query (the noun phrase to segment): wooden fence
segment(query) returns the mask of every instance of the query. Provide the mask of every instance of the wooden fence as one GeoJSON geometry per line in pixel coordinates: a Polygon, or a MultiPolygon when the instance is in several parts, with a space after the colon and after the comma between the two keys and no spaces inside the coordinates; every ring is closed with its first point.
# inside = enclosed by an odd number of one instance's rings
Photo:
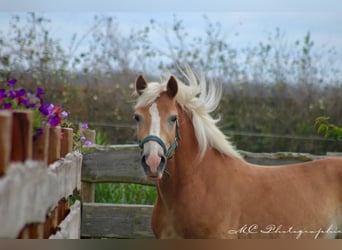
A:
{"type": "MultiPolygon", "coordinates": [[[[139,148],[135,145],[117,145],[115,146],[96,146],[92,148],[83,156],[82,177],[82,196],[83,202],[81,224],[81,238],[152,238],[154,237],[150,227],[151,215],[153,206],[149,205],[107,204],[95,203],[95,183],[132,183],[146,185],[154,185],[153,182],[146,181],[142,168],[139,163],[139,148]]],[[[248,162],[265,165],[280,165],[307,161],[325,157],[299,153],[269,153],[259,154],[240,151],[241,153],[248,162]]]]}
{"type": "Polygon", "coordinates": [[[32,133],[33,115],[31,111],[0,111],[0,238],[44,238],[57,239],[80,238],[80,201],[70,205],[70,196],[81,189],[81,177],[82,155],[78,152],[73,152],[73,131],[69,129],[46,127],[44,134],[33,140],[32,133]],[[64,133],[61,139],[61,132],[64,133]]]}

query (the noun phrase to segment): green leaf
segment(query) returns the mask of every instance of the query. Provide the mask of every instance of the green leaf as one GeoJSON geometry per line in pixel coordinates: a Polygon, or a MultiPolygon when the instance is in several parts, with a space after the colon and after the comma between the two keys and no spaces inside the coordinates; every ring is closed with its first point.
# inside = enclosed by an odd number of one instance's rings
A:
{"type": "Polygon", "coordinates": [[[324,124],[320,124],[317,130],[317,133],[320,134],[326,131],[327,131],[328,127],[328,125],[324,124]]]}

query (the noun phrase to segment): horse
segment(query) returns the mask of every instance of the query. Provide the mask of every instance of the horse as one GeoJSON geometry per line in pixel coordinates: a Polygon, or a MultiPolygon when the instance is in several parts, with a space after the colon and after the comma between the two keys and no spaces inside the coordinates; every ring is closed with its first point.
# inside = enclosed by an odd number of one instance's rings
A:
{"type": "Polygon", "coordinates": [[[146,177],[156,183],[157,197],[152,211],[151,226],[156,238],[213,238],[232,239],[255,238],[311,238],[309,239],[342,237],[342,158],[325,158],[303,163],[279,166],[261,166],[247,163],[217,126],[218,120],[209,115],[218,106],[222,93],[222,86],[215,84],[208,84],[204,77],[187,68],[183,73],[186,84],[171,74],[161,82],[147,82],[141,74],[135,81],[136,101],[134,115],[137,126],[137,135],[141,152],[140,161],[146,177]]]}

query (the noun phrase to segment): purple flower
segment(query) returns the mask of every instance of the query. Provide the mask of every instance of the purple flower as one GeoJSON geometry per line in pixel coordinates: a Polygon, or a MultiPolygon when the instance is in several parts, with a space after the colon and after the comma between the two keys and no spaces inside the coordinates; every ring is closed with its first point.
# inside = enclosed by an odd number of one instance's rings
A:
{"type": "Polygon", "coordinates": [[[27,107],[28,107],[30,103],[30,99],[21,97],[18,97],[18,104],[22,104],[26,106],[27,107]]]}
{"type": "Polygon", "coordinates": [[[62,118],[65,119],[67,118],[69,114],[67,113],[69,112],[63,111],[61,113],[62,118]]]}
{"type": "Polygon", "coordinates": [[[25,106],[27,106],[27,108],[33,108],[33,109],[38,105],[35,103],[29,103],[25,106]]]}
{"type": "Polygon", "coordinates": [[[7,94],[5,89],[0,89],[0,97],[2,98],[6,98],[7,96],[7,94]]]}
{"type": "Polygon", "coordinates": [[[53,104],[48,104],[47,107],[48,114],[51,114],[53,112],[54,106],[53,104]]]}
{"type": "Polygon", "coordinates": [[[7,110],[11,109],[12,108],[12,104],[10,103],[5,103],[4,105],[4,109],[7,110]]]}
{"type": "Polygon", "coordinates": [[[16,79],[12,79],[8,81],[7,84],[8,87],[11,87],[15,85],[17,81],[16,79]]]}
{"type": "Polygon", "coordinates": [[[9,96],[11,99],[15,99],[17,96],[16,91],[12,90],[9,92],[9,96]]]}
{"type": "Polygon", "coordinates": [[[16,93],[16,97],[20,97],[25,95],[26,93],[25,89],[20,89],[15,91],[16,93]]]}
{"type": "Polygon", "coordinates": [[[89,146],[92,145],[92,142],[88,140],[86,140],[83,145],[85,146],[89,146]]]}
{"type": "Polygon", "coordinates": [[[85,130],[88,129],[88,124],[86,123],[82,123],[81,126],[81,130],[85,130]]]}
{"type": "Polygon", "coordinates": [[[48,116],[49,115],[48,106],[49,105],[43,105],[41,102],[41,106],[39,108],[40,113],[44,115],[44,116],[48,116]]]}
{"type": "Polygon", "coordinates": [[[44,94],[44,90],[40,87],[37,87],[36,96],[39,97],[44,94]]]}
{"type": "Polygon", "coordinates": [[[48,123],[52,126],[55,127],[59,125],[61,122],[61,118],[57,115],[52,115],[54,116],[50,116],[48,119],[48,123]]]}

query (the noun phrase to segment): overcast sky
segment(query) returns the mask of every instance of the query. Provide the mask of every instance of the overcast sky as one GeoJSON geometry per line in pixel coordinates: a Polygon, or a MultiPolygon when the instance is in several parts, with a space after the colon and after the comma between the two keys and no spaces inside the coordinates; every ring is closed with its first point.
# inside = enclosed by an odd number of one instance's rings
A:
{"type": "Polygon", "coordinates": [[[60,0],[56,1],[38,0],[0,0],[0,10],[3,11],[62,11],[341,11],[342,3],[340,0],[208,0],[198,0],[194,1],[178,0],[167,1],[155,0],[84,0],[60,0]]]}
{"type": "MultiPolygon", "coordinates": [[[[52,21],[50,34],[62,40],[67,45],[70,41],[71,36],[75,32],[82,34],[93,24],[93,17],[97,14],[116,17],[122,32],[126,32],[132,28],[140,28],[148,25],[150,19],[154,19],[166,26],[171,25],[174,15],[183,20],[187,31],[194,36],[203,33],[205,25],[203,15],[208,16],[212,22],[221,22],[223,31],[230,39],[231,44],[236,47],[256,44],[265,39],[278,28],[284,33],[287,40],[291,43],[297,40],[302,40],[305,34],[309,31],[316,46],[326,45],[335,48],[342,54],[342,1],[338,0],[294,0],[278,1],[264,0],[260,1],[250,0],[218,0],[204,1],[198,0],[194,1],[176,0],[169,1],[153,0],[140,1],[136,0],[99,0],[95,1],[83,0],[61,0],[57,1],[35,0],[0,0],[0,32],[10,32],[8,25],[10,18],[15,13],[22,15],[29,11],[33,11],[41,13],[52,21]]],[[[160,39],[155,35],[156,42],[160,39]]]]}

